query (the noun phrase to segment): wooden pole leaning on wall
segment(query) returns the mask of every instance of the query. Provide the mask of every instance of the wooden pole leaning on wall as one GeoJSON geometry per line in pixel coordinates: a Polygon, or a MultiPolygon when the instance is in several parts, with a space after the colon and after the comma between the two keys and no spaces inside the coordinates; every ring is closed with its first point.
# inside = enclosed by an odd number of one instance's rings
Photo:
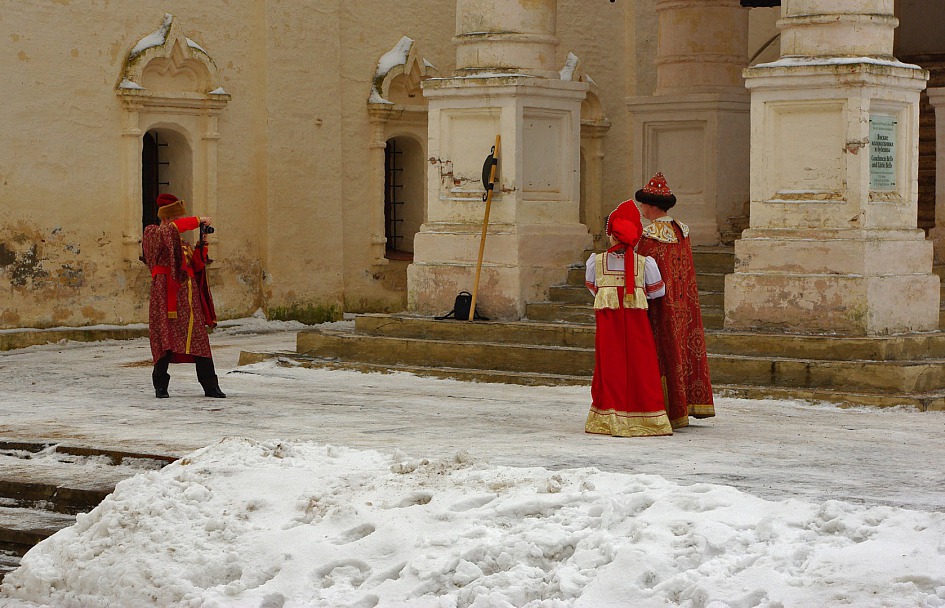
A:
{"type": "Polygon", "coordinates": [[[474,283],[472,293],[468,320],[473,321],[475,317],[478,289],[479,285],[490,213],[492,196],[494,190],[496,173],[499,160],[500,144],[500,135],[497,136],[490,155],[486,158],[483,168],[483,183],[486,190],[482,200],[486,203],[474,283]]]}

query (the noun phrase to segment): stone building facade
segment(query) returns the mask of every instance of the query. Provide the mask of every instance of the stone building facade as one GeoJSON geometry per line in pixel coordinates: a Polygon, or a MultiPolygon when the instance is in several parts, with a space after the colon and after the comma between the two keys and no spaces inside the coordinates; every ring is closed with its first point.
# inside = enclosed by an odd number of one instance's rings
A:
{"type": "MultiPolygon", "coordinates": [[[[480,164],[500,134],[502,161],[483,264],[480,302],[495,317],[520,318],[525,302],[542,298],[586,248],[599,243],[604,215],[658,169],[666,173],[680,200],[677,216],[692,226],[696,245],[731,244],[749,226],[726,296],[733,326],[883,333],[929,329],[932,251],[945,258],[945,196],[936,185],[936,113],[945,103],[936,86],[924,92],[928,69],[935,85],[944,52],[938,34],[945,20],[931,0],[784,0],[783,6],[752,7],[737,0],[431,0],[293,0],[170,0],[159,7],[144,0],[8,3],[0,14],[0,140],[0,328],[125,324],[146,320],[148,275],[139,258],[142,227],[153,219],[153,197],[167,190],[187,200],[193,213],[215,218],[212,285],[221,318],[243,316],[262,308],[270,317],[316,321],[362,311],[446,312],[458,290],[471,288],[482,218],[480,164]],[[844,150],[854,139],[852,105],[817,100],[852,98],[856,89],[863,117],[872,99],[901,119],[896,211],[875,213],[862,168],[844,164],[832,186],[785,186],[781,177],[809,178],[803,166],[769,163],[779,153],[837,163],[828,146],[811,145],[810,138],[829,132],[844,150]],[[775,233],[801,216],[816,218],[801,229],[838,228],[848,211],[860,212],[872,231],[856,237],[860,260],[910,248],[909,262],[892,273],[839,262],[852,234],[843,233],[797,267],[764,264],[774,236],[786,250],[812,235],[775,233]],[[816,308],[821,325],[789,327],[774,308],[783,291],[805,289],[825,273],[869,278],[835,281],[832,308],[816,308]],[[809,69],[803,87],[773,64],[795,55],[792,45],[836,68],[836,57],[868,56],[868,74],[856,84],[809,69]],[[757,179],[787,191],[822,190],[849,203],[827,209],[803,200],[775,204],[757,179]],[[875,294],[917,277],[908,320],[899,319],[875,294]],[[813,123],[796,112],[772,127],[767,108],[786,103],[811,110],[813,123]],[[850,25],[842,34],[866,43],[847,49],[823,24],[833,19],[850,25]],[[829,312],[850,306],[865,311],[859,323],[829,312]],[[798,125],[836,125],[847,126],[805,133],[798,125]],[[839,265],[825,270],[812,261],[826,255],[839,265]],[[809,98],[796,91],[822,90],[809,98]]],[[[816,303],[799,304],[790,315],[806,315],[816,303]]]]}

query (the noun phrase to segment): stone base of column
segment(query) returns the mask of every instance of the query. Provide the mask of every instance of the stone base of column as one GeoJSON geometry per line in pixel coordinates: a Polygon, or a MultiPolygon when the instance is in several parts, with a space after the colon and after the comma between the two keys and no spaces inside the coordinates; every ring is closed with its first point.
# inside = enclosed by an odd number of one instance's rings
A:
{"type": "Polygon", "coordinates": [[[663,172],[679,202],[671,211],[672,215],[689,226],[693,245],[717,245],[723,232],[727,232],[732,218],[742,215],[749,200],[749,165],[750,99],[747,92],[727,92],[671,95],[631,98],[627,100],[633,141],[631,175],[637,187],[642,187],[650,177],[658,171],[663,172]]]}
{"type": "MultiPolygon", "coordinates": [[[[591,238],[584,224],[575,223],[560,225],[529,225],[491,224],[488,231],[477,296],[477,311],[491,319],[521,319],[527,302],[547,300],[550,286],[563,281],[568,267],[580,259],[582,252],[591,245],[591,238]]],[[[428,315],[442,315],[452,309],[456,295],[461,291],[473,291],[478,253],[481,237],[481,224],[427,223],[415,237],[415,260],[408,268],[408,310],[413,313],[428,315]]]]}
{"type": "Polygon", "coordinates": [[[834,333],[848,335],[885,335],[938,330],[939,321],[939,278],[930,271],[931,242],[925,240],[922,230],[805,230],[749,229],[735,245],[736,271],[725,279],[725,329],[809,333],[834,333]]]}
{"type": "Polygon", "coordinates": [[[937,226],[929,231],[929,240],[933,243],[934,259],[934,265],[945,265],[945,226],[937,226]]]}

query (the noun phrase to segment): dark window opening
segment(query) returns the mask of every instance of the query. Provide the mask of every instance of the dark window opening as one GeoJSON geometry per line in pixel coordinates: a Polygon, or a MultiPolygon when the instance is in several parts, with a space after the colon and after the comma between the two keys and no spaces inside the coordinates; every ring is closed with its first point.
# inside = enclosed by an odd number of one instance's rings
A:
{"type": "Polygon", "coordinates": [[[403,151],[398,147],[396,139],[392,139],[387,142],[385,153],[385,216],[386,258],[396,260],[413,260],[413,254],[402,247],[404,240],[404,223],[403,210],[404,202],[402,197],[404,185],[403,151]]]}
{"type": "Polygon", "coordinates": [[[158,224],[159,220],[157,216],[156,201],[157,196],[168,183],[162,176],[166,174],[166,168],[170,162],[161,160],[161,156],[166,156],[167,143],[161,142],[158,133],[152,131],[147,133],[143,136],[142,157],[142,229],[149,225],[158,224]]]}

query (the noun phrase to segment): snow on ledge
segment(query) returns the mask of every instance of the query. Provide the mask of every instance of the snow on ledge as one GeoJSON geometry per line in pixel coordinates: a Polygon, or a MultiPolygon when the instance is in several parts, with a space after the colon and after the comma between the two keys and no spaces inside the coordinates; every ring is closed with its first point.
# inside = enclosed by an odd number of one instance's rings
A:
{"type": "Polygon", "coordinates": [[[164,45],[174,17],[169,13],[165,13],[164,19],[161,25],[158,29],[139,40],[131,50],[130,57],[133,58],[151,48],[158,47],[164,45]]]}
{"type": "Polygon", "coordinates": [[[765,68],[828,65],[870,64],[890,67],[912,69],[924,69],[917,65],[905,63],[895,60],[887,60],[870,57],[785,57],[773,62],[760,64],[751,67],[754,68],[765,68]]]}
{"type": "Polygon", "coordinates": [[[124,78],[119,85],[119,89],[134,90],[144,90],[144,87],[134,82],[127,78],[124,78]]]}
{"type": "Polygon", "coordinates": [[[374,76],[371,94],[369,98],[369,103],[378,104],[389,104],[394,105],[390,101],[384,98],[381,89],[382,83],[389,73],[396,67],[406,65],[414,40],[404,35],[395,45],[392,49],[386,52],[379,60],[374,76]]]}
{"type": "Polygon", "coordinates": [[[580,60],[573,52],[569,52],[563,68],[559,73],[561,81],[572,81],[579,64],[580,60]]]}
{"type": "Polygon", "coordinates": [[[209,53],[202,47],[196,42],[189,38],[185,38],[188,47],[201,52],[209,57],[209,53]]]}

